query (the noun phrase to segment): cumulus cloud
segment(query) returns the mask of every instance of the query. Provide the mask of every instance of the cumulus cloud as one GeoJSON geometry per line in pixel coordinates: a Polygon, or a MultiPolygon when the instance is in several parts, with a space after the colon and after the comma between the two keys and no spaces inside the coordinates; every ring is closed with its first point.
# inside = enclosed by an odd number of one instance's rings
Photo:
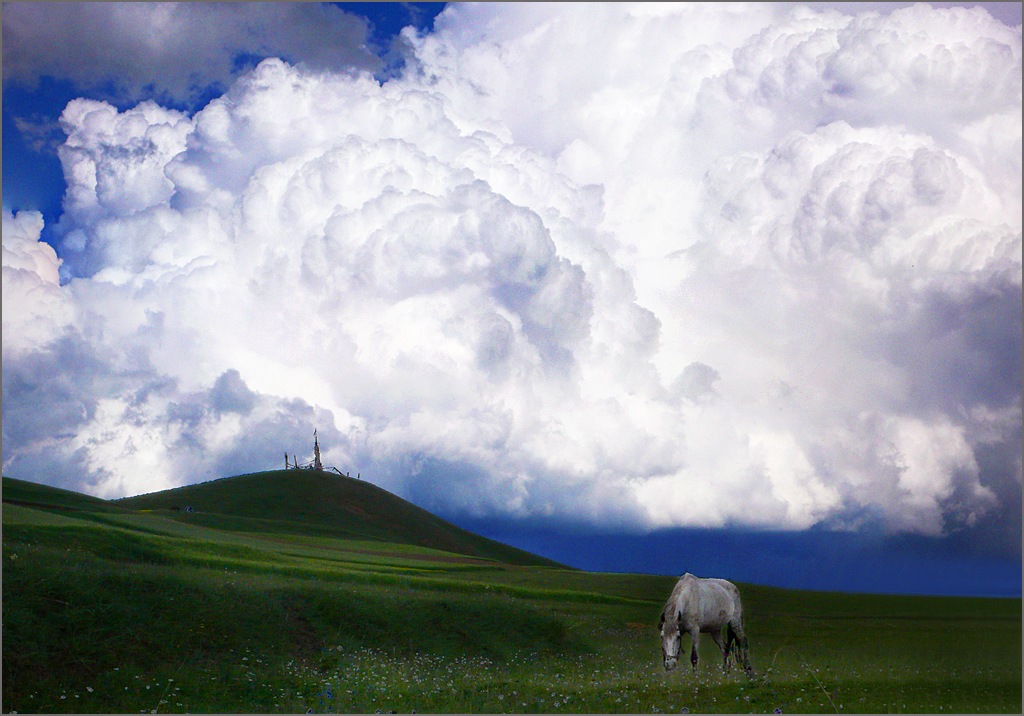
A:
{"type": "Polygon", "coordinates": [[[283,451],[302,450],[317,426],[326,459],[448,514],[541,516],[631,527],[740,525],[788,529],[869,526],[934,535],[981,525],[1020,505],[1021,292],[1021,35],[979,10],[910,7],[887,15],[765,5],[455,5],[440,15],[431,35],[405,34],[415,58],[405,74],[388,82],[274,59],[263,62],[191,117],[149,101],[122,112],[99,100],[75,99],[60,118],[68,137],[60,152],[68,183],[61,228],[62,285],[32,216],[4,217],[4,472],[75,463],[95,493],[110,496],[278,465],[283,451]],[[8,324],[46,324],[8,363],[8,324]],[[7,312],[8,265],[31,279],[17,314],[7,312]],[[65,313],[28,302],[37,283],[65,313]],[[49,426],[31,413],[39,404],[62,406],[49,426]],[[66,382],[44,379],[59,364],[66,382]]]}
{"type": "Polygon", "coordinates": [[[4,209],[2,220],[3,243],[2,252],[2,265],[3,356],[5,361],[31,352],[46,345],[59,337],[63,329],[73,322],[75,315],[75,306],[60,285],[59,272],[61,261],[52,247],[40,241],[44,221],[40,212],[20,212],[16,215],[4,209]]]}

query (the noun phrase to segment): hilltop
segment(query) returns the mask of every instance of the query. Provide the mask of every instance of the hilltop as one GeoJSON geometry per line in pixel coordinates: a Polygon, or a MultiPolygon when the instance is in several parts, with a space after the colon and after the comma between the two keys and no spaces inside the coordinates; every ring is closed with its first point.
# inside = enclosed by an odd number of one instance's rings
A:
{"type": "Polygon", "coordinates": [[[185,523],[235,532],[316,536],[406,544],[513,565],[561,567],[558,563],[480,536],[459,527],[369,482],[331,473],[311,470],[280,470],[247,474],[111,501],[20,480],[3,477],[4,503],[92,512],[147,511],[185,523]]]}

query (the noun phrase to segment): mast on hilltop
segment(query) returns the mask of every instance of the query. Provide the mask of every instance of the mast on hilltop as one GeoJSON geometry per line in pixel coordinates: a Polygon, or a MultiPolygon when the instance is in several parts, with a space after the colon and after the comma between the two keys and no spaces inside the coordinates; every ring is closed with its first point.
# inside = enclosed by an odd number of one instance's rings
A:
{"type": "MultiPolygon", "coordinates": [[[[285,451],[285,470],[292,469],[312,470],[318,472],[332,471],[344,477],[351,477],[349,473],[342,473],[337,467],[331,466],[325,467],[322,462],[318,438],[318,431],[314,428],[314,458],[311,462],[300,463],[297,456],[293,456],[293,460],[290,463],[288,453],[285,451]]],[[[361,479],[361,475],[357,473],[357,479],[361,479]]]]}
{"type": "Polygon", "coordinates": [[[323,466],[321,460],[320,452],[317,435],[317,431],[315,428],[314,433],[314,462],[313,469],[317,471],[323,471],[323,466]]]}

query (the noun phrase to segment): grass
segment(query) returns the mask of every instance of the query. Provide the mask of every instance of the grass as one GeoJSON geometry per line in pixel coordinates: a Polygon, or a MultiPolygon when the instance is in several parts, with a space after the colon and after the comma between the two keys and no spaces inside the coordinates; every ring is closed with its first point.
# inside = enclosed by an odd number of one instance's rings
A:
{"type": "MultiPolygon", "coordinates": [[[[432,520],[408,520],[390,541],[380,519],[330,535],[331,513],[284,505],[282,513],[263,504],[227,506],[234,514],[171,512],[171,504],[95,501],[3,478],[3,712],[137,713],[142,712],[656,712],[1021,713],[1021,600],[881,596],[798,592],[741,584],[756,678],[722,672],[713,642],[703,639],[699,670],[662,671],[656,624],[674,579],[649,575],[595,574],[551,566],[516,551],[507,552],[450,531],[432,520]],[[465,552],[439,549],[440,534],[457,535],[465,552]]],[[[258,493],[259,480],[217,483],[219,491],[236,484],[258,493]]],[[[272,479],[262,485],[271,494],[280,488],[272,479]]],[[[386,510],[387,495],[370,495],[386,510]]]]}

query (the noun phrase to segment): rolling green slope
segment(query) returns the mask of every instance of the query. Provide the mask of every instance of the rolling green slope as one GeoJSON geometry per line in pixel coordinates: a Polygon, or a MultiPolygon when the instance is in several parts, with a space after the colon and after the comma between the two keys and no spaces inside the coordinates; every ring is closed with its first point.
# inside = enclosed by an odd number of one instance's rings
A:
{"type": "Polygon", "coordinates": [[[699,669],[664,673],[656,623],[675,578],[640,574],[603,574],[528,564],[531,558],[505,552],[368,485],[319,474],[289,472],[242,476],[114,503],[3,478],[2,712],[47,713],[264,712],[597,713],[764,712],[801,713],[1021,713],[1021,600],[833,594],[794,591],[740,584],[755,679],[736,669],[725,675],[713,640],[701,639],[699,669]],[[443,542],[470,552],[441,551],[443,542]]]}
{"type": "Polygon", "coordinates": [[[2,477],[2,498],[4,503],[29,507],[50,508],[70,513],[79,512],[118,512],[119,508],[106,500],[63,489],[26,481],[2,477]]]}
{"type": "Polygon", "coordinates": [[[380,541],[412,545],[499,561],[506,564],[561,567],[555,562],[471,533],[454,525],[371,483],[330,473],[307,470],[281,470],[242,475],[119,500],[113,504],[134,510],[159,510],[181,521],[240,532],[303,534],[380,541]],[[193,508],[194,512],[183,512],[186,506],[193,508]]]}

